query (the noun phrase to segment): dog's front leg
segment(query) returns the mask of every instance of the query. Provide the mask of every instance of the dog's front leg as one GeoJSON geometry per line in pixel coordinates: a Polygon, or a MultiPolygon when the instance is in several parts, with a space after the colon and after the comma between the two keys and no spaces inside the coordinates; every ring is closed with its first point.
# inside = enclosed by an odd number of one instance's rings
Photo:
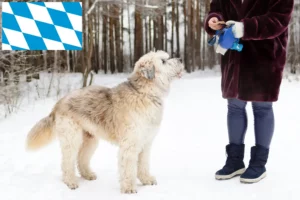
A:
{"type": "Polygon", "coordinates": [[[145,185],[156,185],[157,183],[157,182],[154,176],[150,175],[150,156],[151,144],[147,144],[139,155],[138,166],[138,177],[142,184],[145,185]]]}
{"type": "Polygon", "coordinates": [[[121,192],[124,193],[137,193],[136,186],[137,171],[138,153],[139,153],[138,149],[134,146],[129,146],[122,147],[121,145],[119,155],[119,168],[120,178],[121,192]]]}

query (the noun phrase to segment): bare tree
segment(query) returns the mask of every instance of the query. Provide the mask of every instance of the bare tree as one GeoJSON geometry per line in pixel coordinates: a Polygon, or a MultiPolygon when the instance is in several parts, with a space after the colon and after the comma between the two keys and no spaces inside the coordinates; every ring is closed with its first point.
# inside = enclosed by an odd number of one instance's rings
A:
{"type": "MultiPolygon", "coordinates": [[[[102,36],[103,53],[102,65],[102,69],[103,69],[106,74],[108,70],[107,65],[108,64],[107,59],[108,55],[107,54],[107,16],[105,14],[101,17],[103,17],[103,21],[102,36]]],[[[103,12],[107,12],[107,5],[104,4],[102,7],[103,12]]]]}
{"type": "Polygon", "coordinates": [[[137,5],[135,5],[135,29],[134,27],[135,32],[134,37],[135,35],[134,44],[134,62],[135,62],[144,54],[143,47],[143,27],[142,18],[141,11],[142,13],[142,8],[137,5]]]}

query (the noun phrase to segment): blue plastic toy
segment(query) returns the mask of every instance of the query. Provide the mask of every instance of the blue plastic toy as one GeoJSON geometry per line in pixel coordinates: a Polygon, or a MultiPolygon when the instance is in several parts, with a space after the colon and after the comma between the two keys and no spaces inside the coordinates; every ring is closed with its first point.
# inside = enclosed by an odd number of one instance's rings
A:
{"type": "Polygon", "coordinates": [[[216,41],[216,37],[219,36],[219,44],[222,48],[227,49],[235,50],[239,52],[241,52],[243,48],[243,45],[239,43],[239,39],[234,37],[234,35],[232,31],[232,25],[229,26],[224,28],[220,30],[216,31],[216,33],[208,42],[209,45],[212,46],[214,45],[216,41]]]}

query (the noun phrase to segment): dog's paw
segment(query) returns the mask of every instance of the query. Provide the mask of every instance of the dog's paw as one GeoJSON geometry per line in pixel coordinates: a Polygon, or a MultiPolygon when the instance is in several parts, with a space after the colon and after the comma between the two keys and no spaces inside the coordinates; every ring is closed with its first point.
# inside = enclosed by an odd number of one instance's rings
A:
{"type": "Polygon", "coordinates": [[[136,185],[131,183],[127,184],[121,184],[121,193],[130,194],[138,193],[137,192],[136,185]]]}
{"type": "Polygon", "coordinates": [[[97,179],[97,175],[95,173],[91,172],[92,173],[81,174],[82,177],[87,180],[96,180],[97,179]]]}
{"type": "Polygon", "coordinates": [[[72,190],[74,190],[78,188],[78,184],[74,182],[73,183],[71,182],[66,183],[66,182],[64,183],[72,190]]]}
{"type": "Polygon", "coordinates": [[[63,182],[72,190],[74,190],[78,188],[78,184],[76,180],[64,179],[63,182]]]}
{"type": "Polygon", "coordinates": [[[125,194],[133,194],[137,193],[137,190],[136,189],[128,188],[129,189],[125,188],[120,190],[122,191],[121,192],[125,194]]]}
{"type": "Polygon", "coordinates": [[[140,178],[141,183],[144,185],[157,185],[157,182],[155,177],[154,176],[150,176],[148,177],[144,177],[140,178]]]}

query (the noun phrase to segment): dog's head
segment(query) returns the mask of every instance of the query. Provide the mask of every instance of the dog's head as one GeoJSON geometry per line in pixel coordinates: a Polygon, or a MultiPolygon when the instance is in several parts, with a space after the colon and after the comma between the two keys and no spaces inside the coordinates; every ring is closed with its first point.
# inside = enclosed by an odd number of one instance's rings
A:
{"type": "Polygon", "coordinates": [[[134,74],[136,74],[147,80],[160,83],[163,84],[167,84],[167,85],[173,80],[176,78],[181,78],[184,68],[182,61],[180,58],[170,58],[168,53],[163,51],[157,51],[155,52],[151,51],[140,58],[136,63],[134,69],[134,74]]]}

